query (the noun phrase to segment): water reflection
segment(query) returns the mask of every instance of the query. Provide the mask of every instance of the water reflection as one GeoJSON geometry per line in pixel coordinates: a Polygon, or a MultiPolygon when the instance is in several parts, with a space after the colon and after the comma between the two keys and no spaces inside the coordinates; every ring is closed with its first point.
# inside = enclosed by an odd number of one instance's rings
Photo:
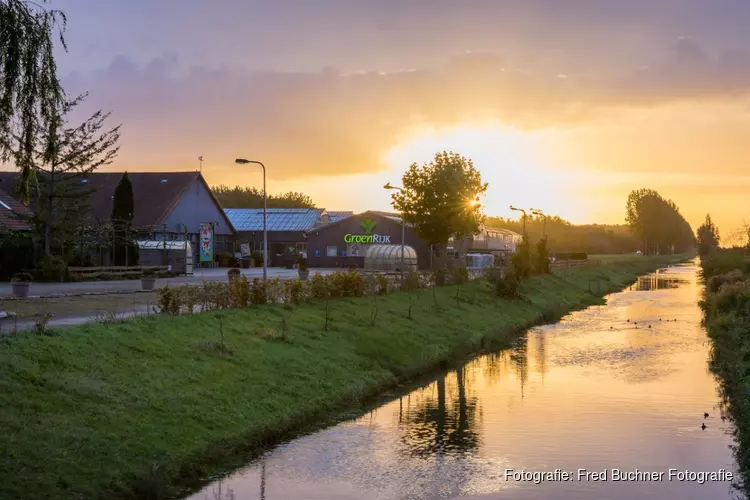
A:
{"type": "Polygon", "coordinates": [[[708,349],[696,300],[700,293],[695,266],[672,268],[626,292],[609,296],[607,305],[573,313],[559,323],[529,330],[509,349],[481,357],[357,419],[285,443],[246,468],[192,496],[190,500],[211,500],[220,485],[226,498],[259,499],[267,500],[310,499],[361,499],[404,500],[472,498],[497,499],[662,499],[728,499],[736,493],[728,483],[645,482],[597,483],[582,481],[537,484],[504,480],[505,468],[534,471],[618,468],[622,470],[665,471],[670,468],[706,471],[733,469],[731,424],[720,417],[716,383],[707,369],[708,349]]]}
{"type": "Polygon", "coordinates": [[[480,424],[481,417],[478,405],[478,397],[467,393],[466,367],[462,367],[449,377],[441,377],[425,391],[428,395],[414,399],[413,407],[411,396],[407,398],[407,406],[400,421],[401,441],[402,445],[401,452],[411,457],[434,458],[444,454],[459,455],[470,455],[478,449],[479,439],[477,428],[480,424]]]}
{"type": "Polygon", "coordinates": [[[630,290],[641,291],[657,290],[677,288],[690,282],[689,281],[672,275],[666,274],[668,271],[667,272],[655,273],[648,276],[638,278],[637,282],[631,286],[630,290]]]}

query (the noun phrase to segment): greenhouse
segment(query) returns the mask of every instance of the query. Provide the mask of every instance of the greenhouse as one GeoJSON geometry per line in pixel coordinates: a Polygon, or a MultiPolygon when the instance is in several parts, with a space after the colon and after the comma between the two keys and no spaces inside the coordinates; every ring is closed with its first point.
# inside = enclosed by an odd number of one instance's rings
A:
{"type": "Polygon", "coordinates": [[[364,266],[366,270],[377,271],[401,271],[402,263],[402,248],[403,250],[403,270],[417,271],[418,263],[417,252],[411,246],[391,245],[372,245],[367,249],[364,266]]]}

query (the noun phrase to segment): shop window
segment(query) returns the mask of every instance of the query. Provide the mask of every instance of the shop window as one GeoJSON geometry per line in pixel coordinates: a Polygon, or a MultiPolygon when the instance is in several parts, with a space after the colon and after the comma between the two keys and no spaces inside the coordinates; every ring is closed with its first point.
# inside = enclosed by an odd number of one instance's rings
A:
{"type": "Polygon", "coordinates": [[[329,257],[337,257],[337,254],[338,250],[336,246],[327,246],[326,251],[326,256],[329,257]]]}

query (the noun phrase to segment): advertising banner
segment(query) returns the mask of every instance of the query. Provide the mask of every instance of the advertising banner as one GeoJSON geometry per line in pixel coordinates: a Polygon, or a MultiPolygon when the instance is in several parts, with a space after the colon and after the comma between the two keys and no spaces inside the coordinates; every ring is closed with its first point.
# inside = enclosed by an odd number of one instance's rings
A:
{"type": "Polygon", "coordinates": [[[200,223],[200,262],[210,262],[214,260],[214,232],[212,223],[200,223]]]}

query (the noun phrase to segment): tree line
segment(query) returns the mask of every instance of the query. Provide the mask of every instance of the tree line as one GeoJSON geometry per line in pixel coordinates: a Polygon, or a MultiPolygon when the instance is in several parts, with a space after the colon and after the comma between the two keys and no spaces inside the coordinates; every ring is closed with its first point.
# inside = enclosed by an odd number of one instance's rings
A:
{"type": "MultiPolygon", "coordinates": [[[[219,185],[211,188],[214,195],[217,199],[222,207],[227,208],[263,208],[264,202],[263,191],[253,187],[243,187],[238,185],[234,187],[223,185],[219,185]]],[[[289,191],[289,192],[277,195],[268,195],[267,200],[267,204],[268,208],[317,208],[311,197],[300,192],[289,191]]]]}
{"type": "Polygon", "coordinates": [[[632,233],[640,244],[640,249],[646,254],[682,253],[692,250],[695,246],[695,236],[690,225],[682,215],[675,203],[671,200],[663,198],[659,193],[651,189],[639,189],[631,192],[626,203],[626,220],[632,233]]]}

